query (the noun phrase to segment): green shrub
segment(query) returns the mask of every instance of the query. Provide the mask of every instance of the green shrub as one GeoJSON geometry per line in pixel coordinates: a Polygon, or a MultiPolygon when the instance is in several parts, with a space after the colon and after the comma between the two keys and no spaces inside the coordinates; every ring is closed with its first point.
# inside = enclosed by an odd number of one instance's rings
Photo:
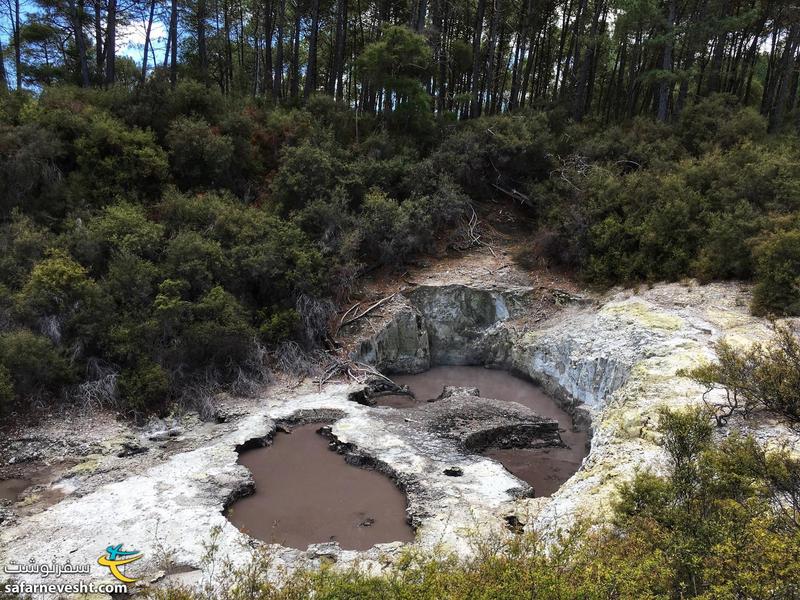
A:
{"type": "Polygon", "coordinates": [[[118,390],[125,409],[137,414],[151,412],[165,405],[170,393],[170,382],[167,373],[157,364],[146,359],[142,359],[135,367],[123,370],[118,379],[118,390]]]}
{"type": "Polygon", "coordinates": [[[16,210],[11,211],[10,219],[0,227],[0,280],[15,287],[20,286],[26,281],[34,264],[43,258],[47,249],[52,242],[52,235],[47,229],[36,223],[29,217],[16,210]]]}
{"type": "Polygon", "coordinates": [[[0,417],[9,410],[15,396],[13,380],[10,372],[4,365],[0,365],[0,417]]]}
{"type": "Polygon", "coordinates": [[[21,291],[19,300],[20,310],[41,316],[50,315],[60,315],[68,318],[74,315],[93,301],[97,290],[95,282],[89,278],[87,270],[64,252],[53,252],[49,257],[37,263],[33,268],[27,281],[21,291]]]}
{"type": "MultiPolygon", "coordinates": [[[[224,97],[217,86],[207,86],[198,81],[190,80],[185,80],[180,82],[169,96],[169,109],[172,119],[183,116],[201,119],[210,123],[217,123],[220,116],[225,114],[224,105],[224,97]]],[[[160,100],[163,102],[163,95],[160,100]]]]}
{"type": "Polygon", "coordinates": [[[694,154],[699,154],[716,146],[727,148],[749,139],[757,141],[765,138],[767,131],[767,121],[753,109],[740,106],[736,97],[729,94],[715,94],[698,100],[685,108],[680,115],[678,130],[684,145],[694,154]]]}
{"type": "Polygon", "coordinates": [[[101,206],[118,198],[151,202],[160,196],[168,174],[167,154],[156,143],[151,132],[128,128],[120,122],[105,114],[100,113],[89,119],[87,131],[75,142],[76,160],[76,170],[70,174],[71,195],[76,206],[101,206]]]}
{"type": "Polygon", "coordinates": [[[224,375],[234,373],[239,366],[243,365],[252,350],[256,332],[250,324],[248,314],[235,297],[219,286],[215,286],[196,303],[192,307],[192,321],[185,329],[182,337],[185,344],[185,353],[190,367],[197,369],[216,369],[224,375]]]}
{"type": "Polygon", "coordinates": [[[757,283],[753,295],[752,309],[755,314],[800,315],[800,229],[778,231],[768,235],[758,242],[754,250],[756,266],[757,283]]]}
{"type": "Polygon", "coordinates": [[[276,173],[271,185],[270,199],[275,209],[285,215],[302,208],[315,199],[328,197],[344,177],[346,169],[343,163],[329,145],[320,144],[308,141],[296,146],[285,148],[281,156],[280,167],[276,173]]]}
{"type": "Polygon", "coordinates": [[[271,314],[267,313],[264,317],[259,328],[259,333],[264,342],[271,346],[275,346],[282,342],[289,340],[297,336],[297,333],[300,326],[300,317],[295,309],[284,309],[271,314]]]}
{"type": "Polygon", "coordinates": [[[14,331],[0,334],[0,363],[10,374],[13,381],[13,389],[19,398],[43,392],[54,395],[65,385],[72,382],[75,374],[66,359],[50,340],[27,329],[19,329],[14,331]]]}
{"type": "Polygon", "coordinates": [[[59,215],[64,209],[62,181],[58,167],[65,154],[65,148],[57,136],[53,136],[47,129],[33,123],[17,127],[0,126],[0,210],[6,215],[14,208],[21,208],[29,212],[59,215]]]}
{"type": "Polygon", "coordinates": [[[708,230],[701,242],[701,249],[692,269],[695,274],[703,281],[726,279],[748,279],[752,277],[754,269],[752,251],[750,242],[763,226],[763,220],[748,202],[738,201],[730,212],[715,212],[708,216],[708,230]]]}
{"type": "Polygon", "coordinates": [[[174,188],[167,190],[158,208],[161,222],[165,225],[168,233],[173,235],[182,230],[208,231],[213,229],[219,216],[234,206],[241,206],[241,202],[230,194],[213,192],[208,192],[193,194],[180,192],[174,188]]]}
{"type": "Polygon", "coordinates": [[[163,226],[148,219],[147,214],[143,206],[122,202],[104,207],[98,216],[90,221],[88,227],[91,239],[103,250],[107,257],[113,252],[127,253],[138,256],[152,258],[156,256],[160,246],[164,232],[163,226]]]}
{"type": "Polygon", "coordinates": [[[179,186],[183,189],[224,187],[229,182],[229,174],[234,153],[234,144],[230,137],[216,133],[204,120],[196,118],[180,117],[171,124],[166,137],[166,144],[169,149],[170,163],[173,175],[179,186]]]}
{"type": "Polygon", "coordinates": [[[169,277],[175,279],[183,279],[189,283],[192,295],[196,295],[208,291],[221,277],[227,266],[223,250],[219,242],[194,231],[182,231],[167,243],[164,258],[164,269],[169,277]]]}
{"type": "Polygon", "coordinates": [[[745,350],[738,349],[723,341],[716,345],[717,362],[699,366],[685,373],[710,391],[720,387],[726,393],[726,404],[713,406],[718,425],[724,425],[733,414],[740,413],[747,415],[757,409],[766,409],[794,423],[800,423],[800,340],[789,327],[777,327],[774,341],[767,345],[756,344],[745,350]]]}
{"type": "Polygon", "coordinates": [[[106,276],[101,283],[102,288],[116,302],[117,310],[123,312],[132,312],[149,307],[155,296],[155,283],[160,275],[160,271],[154,263],[129,253],[121,253],[114,256],[109,263],[106,276]]]}

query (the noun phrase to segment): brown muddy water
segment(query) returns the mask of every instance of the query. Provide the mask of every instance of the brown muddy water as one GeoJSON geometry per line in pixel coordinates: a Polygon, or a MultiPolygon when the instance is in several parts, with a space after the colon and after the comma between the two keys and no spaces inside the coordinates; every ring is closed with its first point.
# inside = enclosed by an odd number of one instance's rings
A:
{"type": "Polygon", "coordinates": [[[536,497],[549,496],[577,471],[588,452],[588,433],[573,431],[571,417],[549,396],[539,387],[532,383],[505,371],[473,366],[440,366],[416,375],[399,375],[391,377],[398,385],[408,385],[416,400],[402,395],[376,399],[379,405],[387,405],[389,400],[404,407],[413,406],[439,396],[444,386],[476,387],[482,397],[520,403],[542,416],[558,419],[562,439],[568,448],[518,449],[488,449],[482,454],[501,463],[513,474],[531,485],[536,497]]]}
{"type": "Polygon", "coordinates": [[[48,465],[37,463],[11,466],[7,464],[0,473],[0,500],[7,500],[12,502],[17,502],[23,499],[23,492],[31,488],[30,494],[35,492],[36,503],[40,507],[45,507],[56,503],[65,495],[63,490],[54,488],[51,484],[57,477],[57,473],[74,465],[73,461],[60,461],[54,464],[48,465]]]}
{"type": "Polygon", "coordinates": [[[0,481],[0,499],[3,499],[12,501],[16,501],[19,496],[26,488],[30,486],[30,481],[24,479],[13,478],[0,481]]]}
{"type": "Polygon", "coordinates": [[[349,465],[342,456],[328,449],[328,440],[318,433],[319,423],[295,428],[291,434],[277,432],[271,446],[241,452],[239,462],[250,470],[255,481],[255,493],[237,501],[227,511],[227,517],[240,531],[263,541],[301,549],[307,548],[309,544],[336,541],[343,549],[365,550],[378,543],[414,540],[414,531],[406,522],[406,501],[404,495],[389,478],[378,472],[349,465]]]}

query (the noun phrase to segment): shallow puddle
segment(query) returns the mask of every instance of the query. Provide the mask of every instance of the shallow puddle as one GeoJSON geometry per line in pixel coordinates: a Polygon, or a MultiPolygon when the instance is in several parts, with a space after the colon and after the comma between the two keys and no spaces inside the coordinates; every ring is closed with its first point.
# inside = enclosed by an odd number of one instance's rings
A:
{"type": "Polygon", "coordinates": [[[391,376],[398,385],[407,385],[420,403],[438,397],[445,385],[478,388],[482,397],[517,402],[524,405],[540,415],[558,420],[562,439],[569,448],[523,449],[489,449],[483,454],[498,461],[512,473],[532,486],[537,497],[550,495],[573,474],[577,471],[587,453],[588,433],[572,431],[572,418],[549,396],[539,387],[530,382],[504,371],[472,366],[439,366],[417,375],[403,375],[391,376]]]}
{"type": "Polygon", "coordinates": [[[290,547],[305,549],[309,544],[336,541],[345,549],[365,550],[378,543],[413,540],[414,532],[406,521],[406,502],[403,493],[383,474],[347,464],[343,456],[329,450],[327,439],[317,433],[319,423],[295,428],[291,434],[277,433],[271,446],[242,452],[238,461],[252,472],[257,490],[254,494],[236,501],[227,511],[228,518],[239,530],[269,543],[277,543],[290,547]]]}
{"type": "Polygon", "coordinates": [[[12,467],[7,467],[2,474],[5,478],[0,481],[0,500],[7,500],[13,502],[17,502],[23,499],[23,492],[37,485],[35,490],[29,491],[36,499],[35,503],[30,504],[49,506],[54,504],[64,496],[63,491],[54,488],[51,484],[57,478],[56,474],[67,465],[71,464],[66,461],[62,461],[52,465],[46,465],[39,463],[29,463],[12,467]]]}
{"type": "Polygon", "coordinates": [[[19,496],[26,488],[30,486],[30,481],[24,479],[13,478],[0,481],[0,499],[9,500],[13,502],[17,500],[19,496]]]}

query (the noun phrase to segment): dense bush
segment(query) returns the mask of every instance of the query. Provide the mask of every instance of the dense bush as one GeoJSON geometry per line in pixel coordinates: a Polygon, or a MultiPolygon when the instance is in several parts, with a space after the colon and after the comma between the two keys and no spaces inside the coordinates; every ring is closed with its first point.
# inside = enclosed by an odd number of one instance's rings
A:
{"type": "Polygon", "coordinates": [[[14,386],[11,374],[7,367],[3,365],[0,365],[0,416],[9,409],[14,398],[14,386]]]}
{"type": "MultiPolygon", "coordinates": [[[[12,382],[14,395],[20,400],[30,396],[42,396],[48,393],[56,393],[64,385],[73,381],[75,374],[66,358],[50,340],[27,329],[19,329],[0,334],[0,363],[10,376],[12,382]]],[[[6,381],[4,393],[8,393],[6,381]]]]}
{"type": "MultiPolygon", "coordinates": [[[[104,90],[51,86],[39,94],[9,94],[0,99],[0,335],[23,331],[35,336],[37,352],[70,357],[69,373],[44,379],[35,390],[9,366],[15,399],[28,393],[63,398],[74,373],[91,373],[90,365],[103,364],[120,375],[120,398],[136,410],[167,403],[196,382],[239,380],[263,349],[293,340],[309,346],[324,340],[331,299],[347,299],[359,275],[377,265],[399,266],[416,255],[458,245],[476,202],[512,202],[525,208],[531,228],[527,243],[514,254],[529,267],[564,266],[588,283],[601,285],[696,276],[704,280],[735,278],[755,281],[753,310],[760,314],[800,314],[800,253],[798,237],[800,147],[791,138],[767,137],[764,120],[722,94],[688,104],[677,123],[667,124],[639,118],[605,127],[592,120],[569,122],[563,110],[526,111],[458,122],[449,115],[433,118],[420,77],[433,63],[426,40],[403,28],[392,28],[362,55],[357,67],[366,79],[392,90],[396,106],[386,115],[361,115],[325,96],[312,95],[303,107],[274,107],[263,101],[224,97],[215,89],[185,79],[174,90],[160,74],[131,89],[120,86],[104,90]]],[[[472,62],[466,48],[453,66],[468,73],[472,62]]]]}
{"type": "Polygon", "coordinates": [[[199,118],[179,117],[171,125],[166,137],[166,143],[170,153],[170,160],[173,176],[182,189],[201,187],[224,187],[230,170],[234,151],[234,144],[230,137],[214,132],[206,122],[199,118]]]}
{"type": "Polygon", "coordinates": [[[800,229],[784,230],[767,235],[755,245],[755,258],[758,283],[754,290],[753,303],[753,311],[758,314],[795,315],[800,314],[800,229]]]}

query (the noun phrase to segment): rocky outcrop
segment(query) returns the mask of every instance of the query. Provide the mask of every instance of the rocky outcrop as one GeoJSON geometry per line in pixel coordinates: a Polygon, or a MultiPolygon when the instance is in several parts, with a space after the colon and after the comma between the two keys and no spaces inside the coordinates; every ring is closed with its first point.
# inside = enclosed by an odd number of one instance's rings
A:
{"type": "Polygon", "coordinates": [[[428,330],[425,326],[423,317],[414,307],[408,307],[396,313],[386,326],[373,337],[362,340],[355,355],[356,360],[370,364],[387,373],[417,373],[427,370],[431,365],[430,343],[428,335],[428,330]]]}
{"type": "MultiPolygon", "coordinates": [[[[526,500],[519,507],[519,521],[548,530],[556,524],[568,524],[576,515],[604,518],[611,506],[618,482],[629,479],[637,469],[661,469],[665,462],[657,431],[658,411],[663,406],[674,408],[702,403],[703,389],[677,373],[714,357],[713,343],[722,339],[744,345],[770,337],[770,323],[748,314],[749,290],[737,284],[660,284],[643,291],[616,291],[595,302],[569,295],[558,298],[562,309],[541,322],[524,318],[536,308],[532,288],[488,289],[475,285],[423,286],[407,293],[408,304],[421,315],[428,337],[432,364],[485,364],[509,369],[539,383],[573,415],[575,427],[592,429],[592,448],[581,469],[551,497],[526,500]]],[[[762,415],[731,424],[770,444],[788,444],[800,451],[798,440],[787,428],[762,415]]]]}
{"type": "Polygon", "coordinates": [[[353,359],[374,365],[387,373],[418,373],[436,365],[506,365],[511,346],[508,329],[502,325],[525,313],[531,301],[532,288],[484,288],[455,284],[438,286],[418,286],[402,294],[403,308],[397,311],[379,332],[363,339],[353,354],[353,359]]]}

